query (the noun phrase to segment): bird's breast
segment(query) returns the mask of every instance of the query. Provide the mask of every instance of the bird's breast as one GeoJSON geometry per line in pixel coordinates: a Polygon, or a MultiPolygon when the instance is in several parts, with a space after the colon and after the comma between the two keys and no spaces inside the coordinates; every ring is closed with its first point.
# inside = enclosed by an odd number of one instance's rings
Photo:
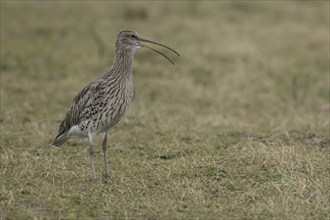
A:
{"type": "Polygon", "coordinates": [[[111,95],[110,94],[111,99],[110,99],[106,102],[106,106],[104,110],[107,113],[103,115],[103,116],[109,126],[113,126],[119,122],[120,120],[125,114],[128,109],[129,106],[132,101],[133,97],[133,85],[131,84],[127,84],[123,86],[118,86],[117,90],[114,91],[110,93],[111,95]]]}

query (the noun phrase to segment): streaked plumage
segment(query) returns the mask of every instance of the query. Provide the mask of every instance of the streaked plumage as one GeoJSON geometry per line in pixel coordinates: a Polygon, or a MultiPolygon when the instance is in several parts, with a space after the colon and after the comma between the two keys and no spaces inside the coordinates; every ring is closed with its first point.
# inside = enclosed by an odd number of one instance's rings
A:
{"type": "Polygon", "coordinates": [[[162,55],[173,63],[170,59],[158,51],[143,44],[140,42],[147,42],[159,45],[171,50],[179,55],[176,51],[164,45],[138,37],[136,32],[128,30],[121,30],[118,35],[115,46],[115,55],[113,65],[99,78],[88,85],[80,91],[73,101],[70,108],[61,124],[59,126],[59,130],[53,144],[58,147],[71,138],[88,138],[89,144],[89,151],[94,181],[96,179],[93,156],[93,148],[92,141],[94,136],[104,133],[104,140],[102,146],[103,150],[105,167],[105,176],[108,176],[106,156],[107,140],[107,135],[109,130],[120,121],[125,114],[133,97],[133,91],[132,70],[133,56],[136,50],[141,47],[147,47],[162,55]]]}

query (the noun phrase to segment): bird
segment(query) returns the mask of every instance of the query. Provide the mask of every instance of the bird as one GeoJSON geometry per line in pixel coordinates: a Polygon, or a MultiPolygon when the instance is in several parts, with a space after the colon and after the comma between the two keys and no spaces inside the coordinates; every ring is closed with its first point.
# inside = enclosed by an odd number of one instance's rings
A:
{"type": "Polygon", "coordinates": [[[93,138],[99,135],[103,135],[102,147],[104,164],[104,179],[111,178],[107,168],[107,158],[106,154],[109,134],[111,129],[122,119],[127,111],[129,106],[132,101],[134,94],[132,75],[133,56],[138,48],[148,48],[161,55],[174,65],[173,61],[161,52],[147,45],[149,43],[163,47],[180,56],[180,54],[173,49],[163,44],[140,37],[134,30],[123,29],[117,35],[115,46],[115,53],[112,65],[98,78],[87,85],[75,96],[70,107],[65,116],[64,120],[59,124],[58,133],[53,142],[53,146],[59,147],[70,139],[87,139],[89,147],[89,154],[92,173],[92,180],[96,181],[94,161],[94,155],[93,138]]]}

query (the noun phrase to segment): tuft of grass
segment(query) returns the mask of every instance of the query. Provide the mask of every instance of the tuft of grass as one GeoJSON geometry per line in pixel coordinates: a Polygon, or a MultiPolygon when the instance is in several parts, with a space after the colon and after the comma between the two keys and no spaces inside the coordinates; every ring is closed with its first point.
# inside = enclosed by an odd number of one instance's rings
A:
{"type": "MultiPolygon", "coordinates": [[[[329,172],[330,134],[329,125],[329,2],[303,2],[299,1],[279,2],[147,2],[41,2],[1,1],[1,59],[0,167],[0,219],[84,219],[88,218],[111,219],[329,219],[329,172]],[[110,132],[108,157],[112,180],[107,183],[92,183],[86,142],[69,142],[58,150],[50,147],[60,122],[77,92],[85,85],[99,76],[112,62],[116,34],[122,28],[132,28],[143,36],[171,46],[182,55],[175,59],[175,67],[150,51],[141,49],[136,53],[133,74],[137,96],[126,118],[110,132]]],[[[103,167],[101,140],[96,138],[96,162],[97,178],[101,178],[103,167]]]]}

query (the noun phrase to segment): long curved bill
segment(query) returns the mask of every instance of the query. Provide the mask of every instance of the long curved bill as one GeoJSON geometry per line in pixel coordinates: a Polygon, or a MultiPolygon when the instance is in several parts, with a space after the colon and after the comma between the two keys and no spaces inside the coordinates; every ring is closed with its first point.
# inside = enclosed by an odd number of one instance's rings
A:
{"type": "MultiPolygon", "coordinates": [[[[180,56],[180,54],[173,49],[165,45],[149,40],[139,37],[138,36],[138,40],[141,42],[151,43],[157,45],[161,46],[167,49],[172,51],[173,52],[178,56],[180,56]]],[[[144,47],[148,48],[156,52],[164,57],[168,60],[174,65],[174,62],[168,57],[159,51],[144,44],[140,43],[141,46],[144,47]]]]}

